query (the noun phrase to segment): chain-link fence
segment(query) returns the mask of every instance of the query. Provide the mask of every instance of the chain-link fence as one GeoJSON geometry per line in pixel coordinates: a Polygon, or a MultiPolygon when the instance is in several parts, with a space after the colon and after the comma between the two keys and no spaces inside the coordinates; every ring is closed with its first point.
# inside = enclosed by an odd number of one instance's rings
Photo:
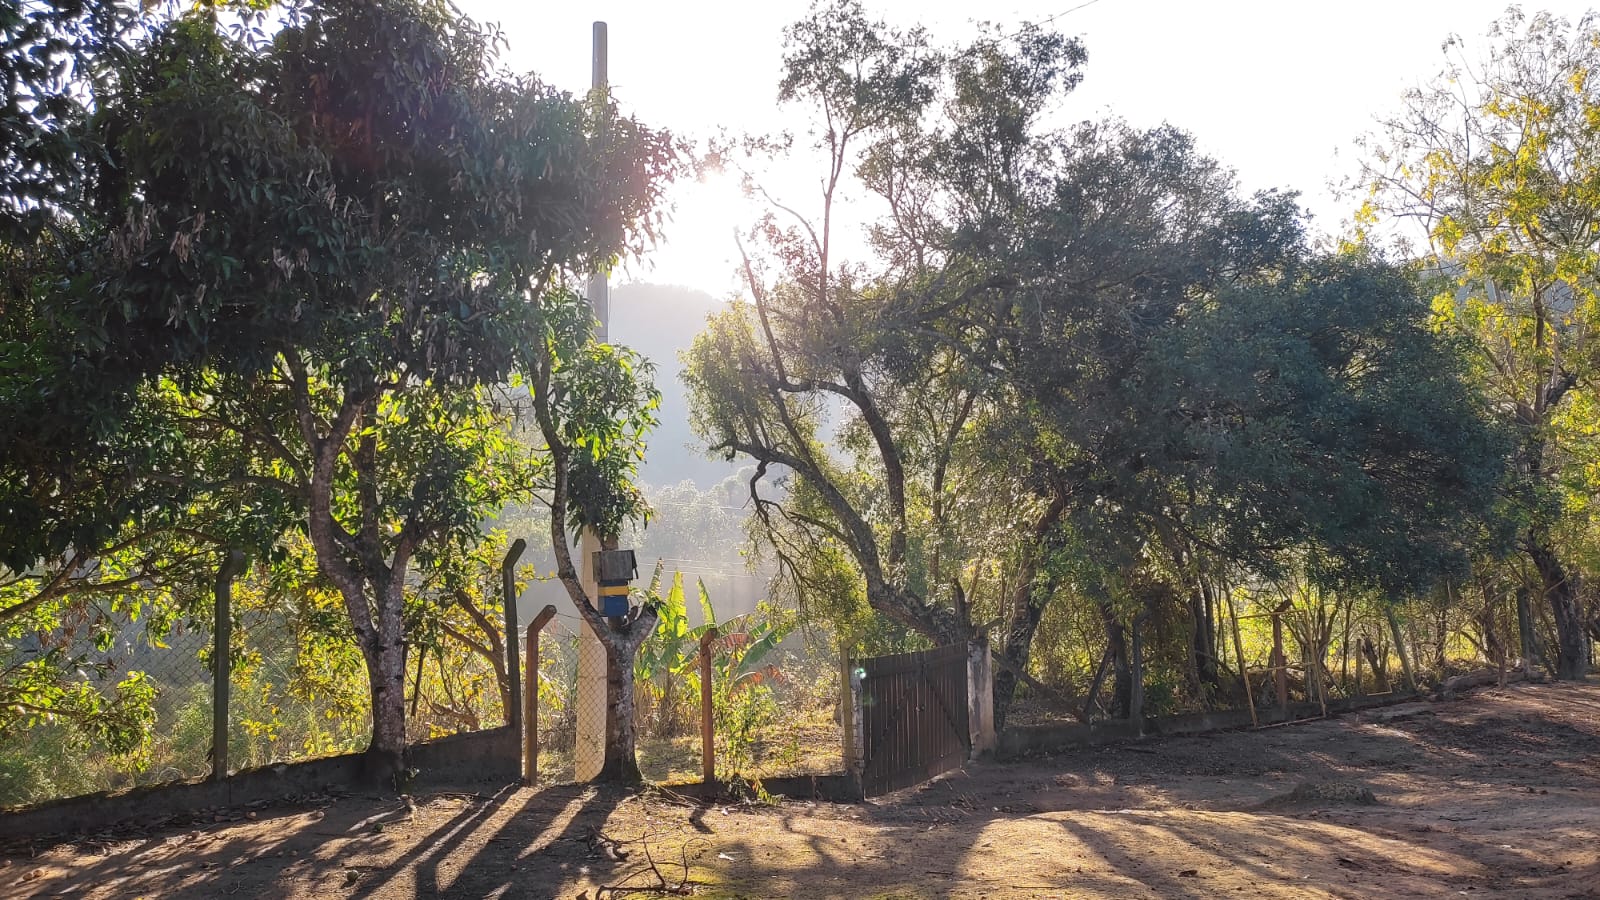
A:
{"type": "Polygon", "coordinates": [[[52,706],[21,715],[22,706],[40,686],[12,687],[9,693],[21,694],[18,713],[0,745],[0,806],[11,806],[106,790],[187,778],[208,773],[213,716],[213,680],[207,663],[213,638],[203,622],[154,623],[129,618],[113,626],[99,620],[96,624],[101,637],[85,649],[69,623],[55,633],[34,635],[7,649],[0,667],[13,680],[31,667],[49,665],[52,675],[48,691],[63,680],[69,688],[52,706]],[[143,738],[113,752],[104,741],[91,740],[77,724],[91,705],[72,696],[70,688],[86,688],[92,694],[109,698],[127,694],[129,714],[143,738]]]}
{"type": "Polygon", "coordinates": [[[546,626],[540,640],[537,682],[529,687],[537,697],[536,713],[538,778],[542,782],[574,780],[574,753],[577,742],[579,643],[580,622],[574,615],[560,614],[546,626]]]}
{"type": "MultiPolygon", "coordinates": [[[[85,638],[68,633],[35,636],[0,651],[0,676],[48,659],[56,666],[58,683],[124,704],[129,718],[120,725],[130,737],[114,739],[78,714],[86,705],[57,700],[57,708],[12,717],[0,737],[0,807],[25,805],[92,793],[210,776],[219,714],[214,702],[215,622],[210,610],[172,622],[154,622],[146,615],[125,617],[96,648],[84,650],[85,638]],[[126,702],[129,684],[138,685],[137,703],[126,702]]],[[[227,707],[219,713],[226,736],[228,773],[361,751],[370,743],[371,716],[366,665],[337,610],[310,611],[281,604],[247,602],[233,609],[227,707]]],[[[442,633],[433,641],[415,643],[408,654],[406,684],[407,735],[410,743],[505,725],[506,675],[502,626],[493,633],[442,633]]]]}
{"type": "MultiPolygon", "coordinates": [[[[666,623],[648,640],[635,661],[635,723],[640,771],[651,782],[682,783],[701,780],[705,773],[705,710],[709,707],[715,778],[824,774],[841,771],[840,668],[830,641],[794,631],[775,610],[730,617],[711,629],[666,623]]],[[[123,621],[109,645],[88,657],[80,678],[106,697],[135,675],[151,690],[141,744],[121,754],[48,717],[10,731],[0,743],[0,806],[15,806],[103,791],[210,776],[218,711],[214,707],[214,620],[208,609],[191,618],[154,625],[145,617],[123,621]]],[[[247,596],[233,608],[227,709],[223,710],[229,772],[362,751],[370,740],[370,710],[366,665],[337,608],[315,609],[255,600],[247,596]]],[[[485,604],[474,626],[464,618],[411,646],[406,673],[407,732],[410,743],[501,726],[508,719],[503,610],[485,604]]],[[[534,700],[540,782],[584,780],[597,774],[603,759],[607,708],[605,651],[576,615],[560,612],[540,630],[536,679],[526,679],[534,700]]],[[[8,651],[4,666],[46,649],[37,642],[8,651]]]]}
{"type": "Polygon", "coordinates": [[[696,640],[692,658],[677,667],[650,664],[636,666],[636,722],[641,773],[649,780],[666,783],[696,781],[705,776],[705,713],[708,707],[713,760],[712,777],[725,780],[737,776],[756,779],[790,775],[838,773],[841,769],[842,729],[839,720],[839,665],[830,648],[812,646],[798,633],[764,644],[772,635],[762,633],[759,623],[734,621],[705,639],[703,656],[696,640]]]}

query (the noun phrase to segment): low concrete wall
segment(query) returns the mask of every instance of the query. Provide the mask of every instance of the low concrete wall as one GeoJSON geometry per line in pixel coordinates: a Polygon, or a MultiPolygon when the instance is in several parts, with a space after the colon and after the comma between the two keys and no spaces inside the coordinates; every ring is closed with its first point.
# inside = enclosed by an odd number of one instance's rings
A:
{"type": "MultiPolygon", "coordinates": [[[[132,821],[147,824],[196,815],[202,811],[288,800],[361,788],[378,789],[368,781],[362,753],[244,770],[219,781],[197,779],[80,796],[0,812],[0,841],[103,831],[132,821]]],[[[477,781],[507,783],[520,778],[520,744],[513,729],[504,727],[475,733],[456,735],[407,748],[408,765],[417,770],[416,783],[477,781]]]]}
{"type": "Polygon", "coordinates": [[[471,781],[505,783],[521,779],[521,743],[516,730],[508,725],[484,731],[454,735],[415,745],[407,749],[408,765],[418,770],[417,779],[422,782],[456,782],[471,781]]]}
{"type": "MultiPolygon", "coordinates": [[[[999,737],[998,758],[1004,759],[1133,741],[1145,736],[1184,736],[1251,727],[1252,719],[1249,709],[1192,713],[1146,719],[1142,732],[1132,721],[1120,720],[1007,727],[999,737]]],[[[1379,707],[1419,699],[1420,695],[1408,691],[1329,701],[1327,711],[1330,716],[1367,708],[1379,707]]],[[[1257,711],[1258,722],[1264,725],[1306,720],[1321,717],[1322,709],[1318,704],[1298,703],[1290,706],[1286,714],[1275,707],[1257,711]]]]}

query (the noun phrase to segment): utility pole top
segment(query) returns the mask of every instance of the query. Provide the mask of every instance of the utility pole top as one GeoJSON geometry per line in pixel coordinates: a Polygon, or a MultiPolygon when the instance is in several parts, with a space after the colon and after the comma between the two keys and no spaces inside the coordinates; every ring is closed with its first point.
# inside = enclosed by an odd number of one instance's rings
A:
{"type": "MultiPolygon", "coordinates": [[[[596,336],[601,343],[609,342],[610,306],[609,284],[606,275],[594,273],[589,276],[586,294],[598,325],[596,336]]],[[[607,23],[597,20],[593,23],[592,66],[592,87],[596,90],[605,90],[608,86],[608,36],[607,23]]],[[[584,555],[586,560],[591,557],[584,555]]]]}
{"type": "Polygon", "coordinates": [[[607,22],[597,21],[593,23],[593,58],[592,87],[598,89],[606,87],[608,83],[608,45],[607,22]]]}

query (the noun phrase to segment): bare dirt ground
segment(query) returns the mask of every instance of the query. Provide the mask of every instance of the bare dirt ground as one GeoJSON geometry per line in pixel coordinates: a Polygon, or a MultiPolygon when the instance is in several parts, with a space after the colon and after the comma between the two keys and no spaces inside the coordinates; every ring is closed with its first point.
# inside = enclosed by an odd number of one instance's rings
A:
{"type": "Polygon", "coordinates": [[[297,808],[273,808],[203,827],[87,841],[7,857],[0,871],[0,894],[16,897],[323,897],[387,899],[421,897],[603,897],[607,886],[660,886],[646,852],[672,887],[688,874],[686,890],[709,897],[1600,897],[1600,684],[1492,688],[1449,703],[1414,703],[1330,721],[1193,738],[1160,740],[1007,764],[983,765],[869,804],[688,805],[665,795],[577,786],[418,795],[412,809],[396,798],[350,798],[297,808]],[[1377,804],[1351,803],[1365,787],[1377,804]]]}

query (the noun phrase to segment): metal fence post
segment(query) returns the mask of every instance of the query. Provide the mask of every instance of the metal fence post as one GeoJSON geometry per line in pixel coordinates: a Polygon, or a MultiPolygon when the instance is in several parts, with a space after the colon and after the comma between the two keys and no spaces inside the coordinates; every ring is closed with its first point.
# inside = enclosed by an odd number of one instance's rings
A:
{"type": "Polygon", "coordinates": [[[706,785],[715,782],[714,715],[713,673],[711,643],[718,638],[718,629],[713,625],[699,640],[699,652],[701,715],[702,764],[702,780],[706,785]]]}
{"type": "Polygon", "coordinates": [[[526,541],[519,538],[510,547],[503,561],[501,569],[505,625],[505,641],[509,687],[509,702],[505,713],[507,724],[512,728],[514,733],[520,735],[522,726],[522,693],[518,637],[517,592],[515,582],[515,566],[526,548],[526,541]]]}
{"type": "Polygon", "coordinates": [[[219,780],[227,776],[229,769],[228,751],[231,662],[231,590],[234,579],[244,570],[246,559],[242,551],[230,550],[217,572],[214,588],[214,615],[212,665],[213,687],[213,727],[211,753],[212,770],[209,777],[213,780],[219,780]]]}
{"type": "Polygon", "coordinates": [[[538,730],[537,711],[540,654],[539,647],[539,637],[543,628],[556,613],[555,605],[546,605],[527,628],[525,658],[527,667],[526,688],[523,697],[523,779],[525,784],[532,785],[537,781],[538,730]]]}

